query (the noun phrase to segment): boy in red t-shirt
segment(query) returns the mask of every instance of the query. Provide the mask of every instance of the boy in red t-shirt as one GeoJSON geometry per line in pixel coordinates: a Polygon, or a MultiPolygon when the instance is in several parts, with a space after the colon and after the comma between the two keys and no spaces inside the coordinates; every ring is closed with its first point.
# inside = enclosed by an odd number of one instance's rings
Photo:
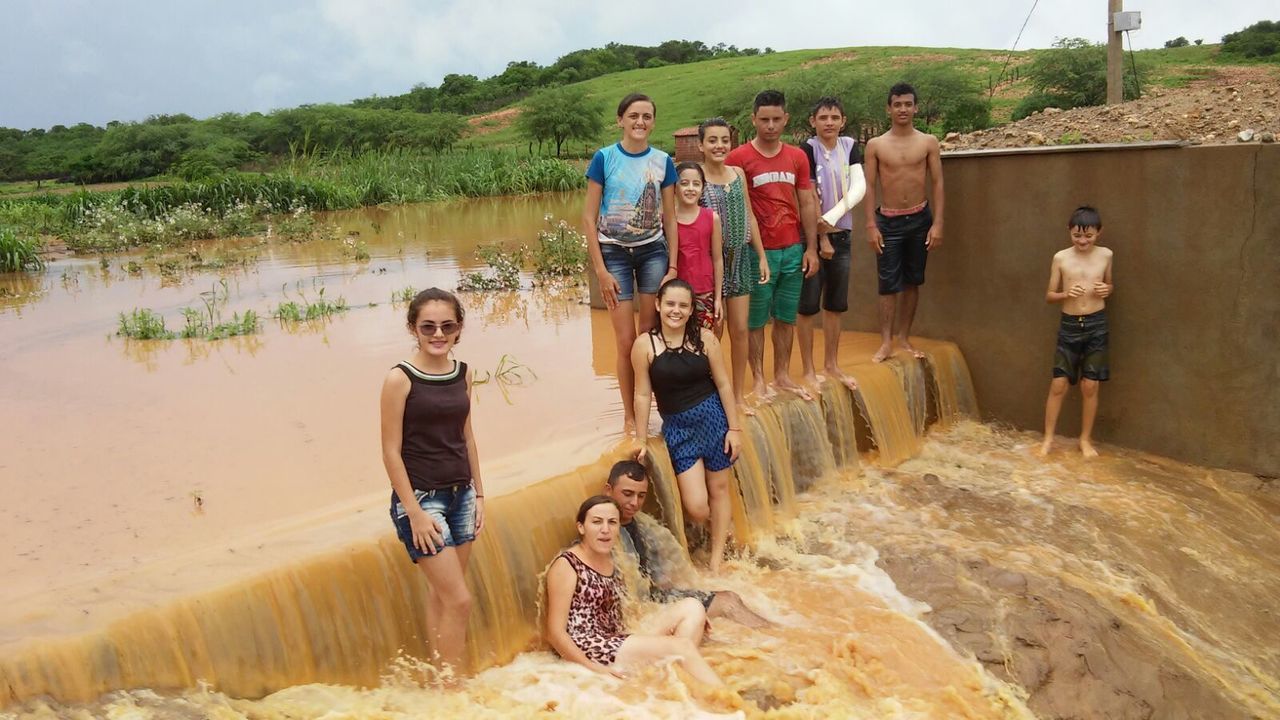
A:
{"type": "Polygon", "coordinates": [[[773,394],[765,382],[763,366],[764,325],[773,317],[774,380],[775,386],[811,400],[812,396],[790,377],[790,357],[801,287],[805,278],[814,274],[819,267],[816,236],[817,214],[808,158],[799,148],[783,143],[780,138],[788,122],[784,94],[775,90],[766,90],[756,96],[751,120],[757,135],[752,141],[735,149],[726,157],[725,164],[742,168],[746,176],[751,206],[758,223],[770,272],[768,283],[752,285],[749,315],[749,360],[753,375],[753,394],[766,399],[773,394]]]}

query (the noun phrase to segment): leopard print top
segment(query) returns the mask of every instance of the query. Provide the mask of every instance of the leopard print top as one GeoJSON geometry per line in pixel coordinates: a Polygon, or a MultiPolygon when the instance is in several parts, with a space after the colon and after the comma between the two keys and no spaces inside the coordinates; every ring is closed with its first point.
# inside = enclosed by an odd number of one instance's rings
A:
{"type": "Polygon", "coordinates": [[[575,570],[577,581],[571,602],[566,631],[572,641],[593,661],[607,666],[615,662],[617,653],[627,636],[623,631],[620,595],[620,581],[617,571],[609,576],[604,576],[589,566],[573,552],[566,550],[561,553],[575,570]]]}

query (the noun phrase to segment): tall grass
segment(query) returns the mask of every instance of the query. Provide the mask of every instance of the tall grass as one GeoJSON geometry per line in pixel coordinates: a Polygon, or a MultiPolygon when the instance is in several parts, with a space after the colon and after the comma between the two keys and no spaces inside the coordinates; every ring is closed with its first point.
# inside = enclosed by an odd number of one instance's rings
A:
{"type": "Polygon", "coordinates": [[[0,200],[0,223],[30,235],[47,234],[62,236],[74,249],[102,250],[228,234],[244,234],[255,230],[265,216],[376,205],[440,200],[452,197],[521,194],[578,189],[585,183],[581,173],[571,164],[552,158],[527,156],[517,151],[492,149],[442,153],[408,150],[389,150],[360,153],[341,151],[296,156],[278,171],[265,175],[233,174],[206,181],[130,187],[113,191],[80,191],[62,195],[49,194],[0,200]]]}
{"type": "Polygon", "coordinates": [[[10,228],[0,227],[0,272],[12,272],[43,269],[45,263],[39,252],[40,242],[32,238],[19,235],[17,231],[10,228]]]}

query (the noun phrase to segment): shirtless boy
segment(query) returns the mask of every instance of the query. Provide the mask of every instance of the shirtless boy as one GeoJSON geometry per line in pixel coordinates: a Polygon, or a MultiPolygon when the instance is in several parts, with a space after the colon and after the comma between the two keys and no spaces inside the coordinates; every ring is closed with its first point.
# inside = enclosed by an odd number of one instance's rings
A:
{"type": "Polygon", "coordinates": [[[910,344],[909,335],[918,300],[918,287],[924,283],[927,254],[940,246],[943,238],[944,192],[939,143],[934,136],[915,130],[913,123],[917,107],[915,90],[910,84],[900,83],[890,88],[887,111],[891,121],[891,129],[867,143],[864,160],[866,187],[865,212],[868,242],[877,254],[879,304],[878,309],[882,343],[873,357],[873,362],[882,362],[893,354],[895,337],[905,350],[920,358],[925,356],[910,344]],[[926,180],[931,181],[931,199],[926,198],[926,180]]]}
{"type": "Polygon", "coordinates": [[[1100,215],[1093,207],[1083,206],[1074,211],[1069,221],[1072,246],[1054,254],[1046,302],[1063,304],[1052,380],[1045,410],[1045,435],[1040,455],[1048,454],[1052,447],[1056,423],[1069,384],[1080,382],[1082,397],[1082,424],[1079,446],[1085,458],[1099,455],[1090,440],[1098,405],[1099,383],[1109,379],[1108,350],[1108,326],[1105,310],[1105,300],[1112,292],[1112,249],[1096,246],[1102,230],[1100,215]]]}

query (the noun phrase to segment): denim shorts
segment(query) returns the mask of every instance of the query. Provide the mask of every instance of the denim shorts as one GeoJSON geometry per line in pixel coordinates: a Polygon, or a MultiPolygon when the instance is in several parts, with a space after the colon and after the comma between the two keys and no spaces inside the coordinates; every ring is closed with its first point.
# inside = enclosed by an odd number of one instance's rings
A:
{"type": "Polygon", "coordinates": [[[640,246],[628,247],[611,243],[601,243],[600,248],[605,266],[619,284],[618,300],[623,301],[631,300],[637,292],[643,294],[656,295],[669,267],[669,256],[667,242],[661,238],[640,246]]]}
{"type": "MultiPolygon", "coordinates": [[[[476,496],[474,487],[468,483],[441,489],[426,491],[414,489],[414,494],[420,506],[437,524],[441,530],[445,547],[456,547],[475,540],[476,496]]],[[[410,521],[393,490],[391,497],[390,514],[399,538],[405,546],[411,560],[416,563],[420,558],[431,556],[418,550],[414,545],[410,521]]]]}

